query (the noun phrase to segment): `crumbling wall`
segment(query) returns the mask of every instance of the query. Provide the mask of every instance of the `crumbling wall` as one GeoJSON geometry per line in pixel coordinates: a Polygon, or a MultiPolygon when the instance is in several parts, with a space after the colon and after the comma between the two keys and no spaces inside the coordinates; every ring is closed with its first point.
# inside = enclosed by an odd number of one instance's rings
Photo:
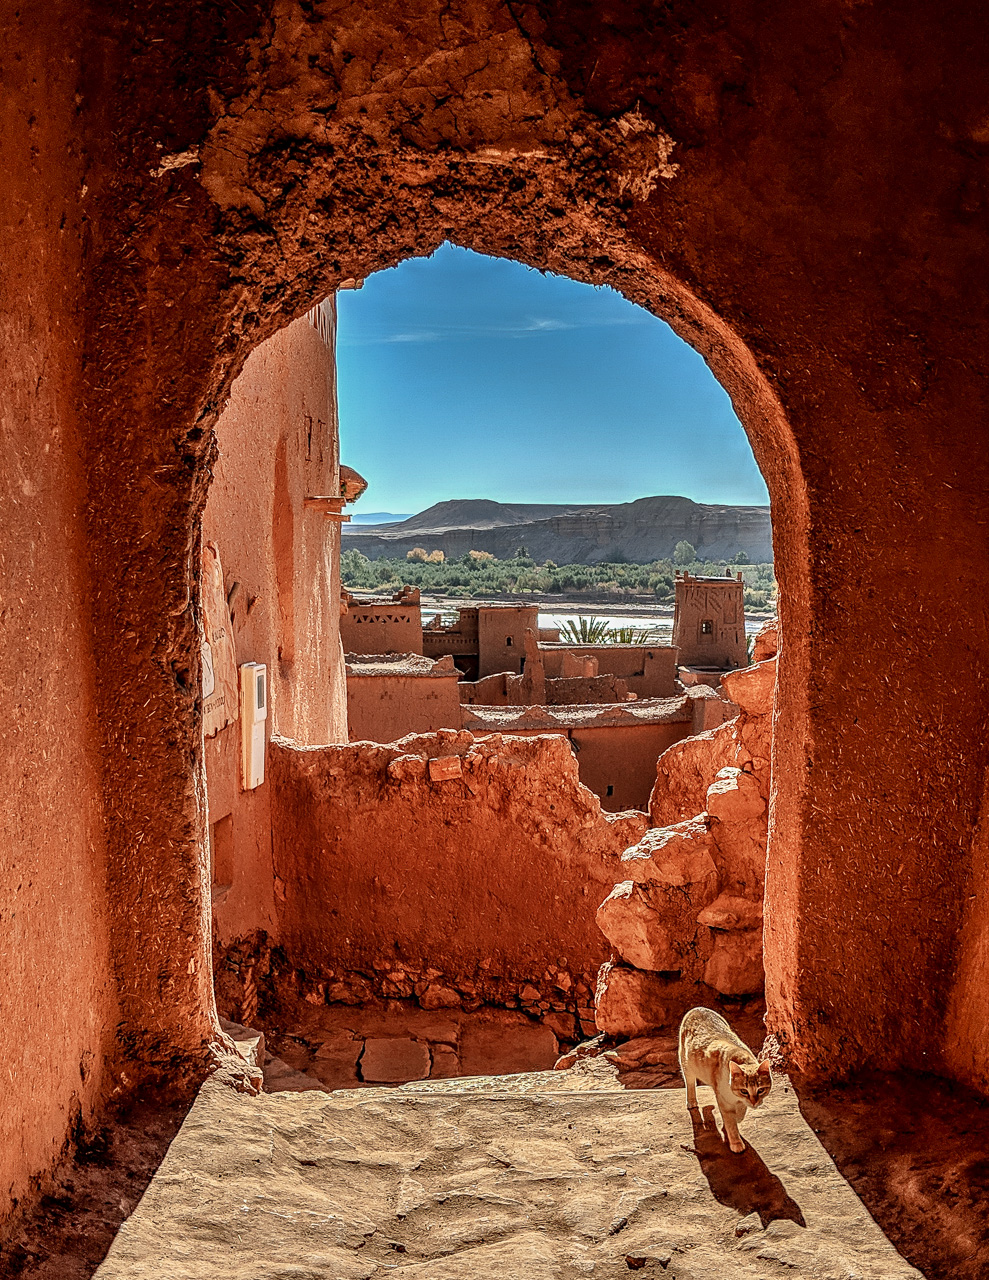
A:
{"type": "Polygon", "coordinates": [[[547,678],[557,679],[579,674],[590,674],[616,677],[624,681],[628,689],[640,698],[671,697],[680,692],[681,688],[677,681],[677,650],[669,646],[592,644],[584,645],[569,645],[545,642],[538,645],[547,678]],[[594,672],[580,672],[574,669],[574,663],[582,659],[592,659],[596,664],[594,672]]]}
{"type": "Polygon", "coordinates": [[[546,680],[546,705],[578,705],[623,703],[629,700],[629,691],[627,683],[620,678],[609,674],[586,677],[574,677],[546,680]]]}
{"type": "MultiPolygon", "coordinates": [[[[622,679],[609,675],[593,675],[544,680],[542,705],[553,706],[623,703],[628,700],[628,686],[622,679]]],[[[459,688],[460,700],[464,705],[499,706],[532,706],[533,684],[527,680],[528,668],[525,674],[519,676],[504,672],[485,677],[475,682],[462,681],[459,688]]]]}
{"type": "Polygon", "coordinates": [[[462,717],[458,674],[450,656],[439,659],[433,665],[431,660],[408,654],[404,660],[378,664],[350,661],[347,667],[347,692],[349,740],[389,743],[413,733],[429,733],[441,728],[461,728],[462,717]]]}
{"type": "Polygon", "coordinates": [[[593,982],[608,949],[593,918],[598,902],[614,880],[618,856],[646,828],[645,814],[607,815],[594,795],[579,783],[575,755],[561,736],[474,738],[470,733],[452,731],[408,738],[388,746],[361,744],[304,749],[278,741],[271,748],[273,858],[277,904],[276,945],[283,978],[293,972],[316,1001],[354,1003],[376,996],[417,999],[426,1009],[467,1003],[531,1007],[546,1013],[568,1011],[591,1027],[593,982]]]}
{"type": "Polygon", "coordinates": [[[774,624],[757,637],[755,664],[722,677],[724,692],[739,709],[738,716],[713,730],[675,744],[660,757],[649,811],[654,826],[621,857],[621,878],[598,910],[597,921],[615,951],[600,973],[596,994],[597,1026],[612,1035],[634,1036],[672,1024],[690,1005],[716,1002],[718,998],[758,996],[763,990],[762,926],[767,836],[776,637],[774,624]]]}

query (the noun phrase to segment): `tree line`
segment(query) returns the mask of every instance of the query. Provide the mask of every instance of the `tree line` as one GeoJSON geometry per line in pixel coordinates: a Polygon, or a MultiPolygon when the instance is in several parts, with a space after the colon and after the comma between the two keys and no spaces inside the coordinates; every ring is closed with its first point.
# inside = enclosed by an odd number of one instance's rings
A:
{"type": "Polygon", "coordinates": [[[590,565],[558,565],[550,559],[538,564],[522,546],[511,559],[499,559],[487,552],[473,550],[456,559],[448,559],[439,549],[415,548],[404,557],[370,559],[354,548],[341,554],[342,583],[349,588],[396,591],[407,583],[424,591],[456,598],[485,598],[500,594],[562,595],[603,594],[619,597],[644,596],[661,603],[673,603],[675,568],[706,576],[725,576],[727,570],[744,574],[746,607],[763,608],[775,605],[776,585],[772,564],[750,564],[742,552],[735,560],[698,560],[690,543],[680,543],[672,560],[656,560],[644,565],[621,561],[590,565]]]}

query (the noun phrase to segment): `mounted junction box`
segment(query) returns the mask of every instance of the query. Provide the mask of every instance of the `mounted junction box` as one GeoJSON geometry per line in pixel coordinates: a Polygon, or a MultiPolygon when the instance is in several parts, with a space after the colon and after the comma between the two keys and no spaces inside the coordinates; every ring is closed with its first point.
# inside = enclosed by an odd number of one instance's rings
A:
{"type": "Polygon", "coordinates": [[[267,670],[264,664],[251,662],[240,665],[240,709],[242,752],[241,781],[244,790],[254,789],[264,782],[265,759],[265,723],[267,716],[267,670]]]}

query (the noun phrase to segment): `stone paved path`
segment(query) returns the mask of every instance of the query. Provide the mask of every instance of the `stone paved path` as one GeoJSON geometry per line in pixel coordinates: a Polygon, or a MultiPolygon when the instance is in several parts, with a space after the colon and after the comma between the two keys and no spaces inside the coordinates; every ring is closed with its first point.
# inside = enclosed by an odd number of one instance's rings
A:
{"type": "Polygon", "coordinates": [[[707,1122],[694,1133],[681,1090],[622,1091],[602,1063],[567,1072],[429,1082],[397,1088],[246,1096],[207,1082],[137,1210],[124,1225],[97,1275],[98,1280],[400,1280],[616,1280],[632,1271],[679,1280],[897,1280],[920,1276],[887,1241],[802,1119],[788,1082],[779,1079],[766,1109],[749,1117],[742,1131],[751,1144],[743,1155],[731,1155],[712,1123],[708,1090],[699,1091],[707,1122]]]}

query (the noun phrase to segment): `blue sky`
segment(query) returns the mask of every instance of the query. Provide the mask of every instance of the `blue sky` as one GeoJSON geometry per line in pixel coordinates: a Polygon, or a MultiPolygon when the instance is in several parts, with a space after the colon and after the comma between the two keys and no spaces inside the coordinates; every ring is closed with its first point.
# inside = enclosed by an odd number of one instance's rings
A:
{"type": "Polygon", "coordinates": [[[445,244],[428,259],[413,259],[369,278],[361,290],[340,292],[338,346],[341,457],[370,481],[355,511],[416,512],[445,499],[480,498],[521,502],[624,502],[655,494],[680,494],[701,502],[767,504],[766,488],[729,399],[700,357],[665,324],[608,288],[595,288],[445,244]]]}

